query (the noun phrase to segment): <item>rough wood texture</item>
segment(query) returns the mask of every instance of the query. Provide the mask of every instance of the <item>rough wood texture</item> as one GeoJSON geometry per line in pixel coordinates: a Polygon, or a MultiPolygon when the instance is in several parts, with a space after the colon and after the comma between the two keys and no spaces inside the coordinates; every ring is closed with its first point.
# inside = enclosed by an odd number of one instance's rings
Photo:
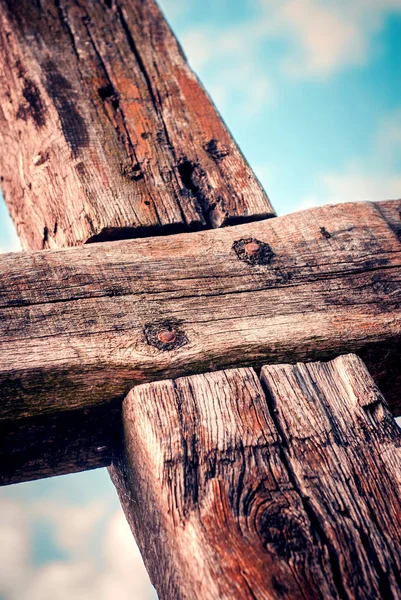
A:
{"type": "Polygon", "coordinates": [[[398,599],[401,580],[401,482],[399,470],[401,455],[401,435],[363,363],[354,355],[336,358],[333,362],[263,367],[262,376],[265,394],[253,369],[237,369],[142,385],[133,389],[123,403],[125,456],[110,469],[127,516],[161,600],[225,600],[334,599],[371,600],[375,598],[398,599]]]}
{"type": "MultiPolygon", "coordinates": [[[[371,371],[376,372],[375,361],[385,364],[401,338],[400,293],[401,243],[373,203],[359,203],[321,207],[274,219],[217,230],[87,246],[65,250],[3,255],[0,267],[0,363],[3,418],[32,412],[39,413],[94,404],[126,393],[135,383],[226,367],[237,363],[260,364],[266,359],[276,362],[332,356],[344,350],[371,349],[371,371]],[[241,246],[249,239],[259,240],[262,248],[261,264],[246,258],[241,246]],[[158,337],[162,330],[175,331],[176,341],[163,344],[158,337]]],[[[383,381],[384,392],[397,404],[397,389],[391,389],[391,381],[383,381]]]]}
{"type": "Polygon", "coordinates": [[[121,401],[88,408],[63,411],[62,416],[58,413],[14,420],[0,420],[0,485],[5,485],[42,478],[71,473],[108,466],[118,453],[121,423],[121,401]]]}
{"type": "Polygon", "coordinates": [[[401,240],[401,200],[388,200],[386,201],[380,201],[377,205],[384,217],[401,240]]]}
{"type": "Polygon", "coordinates": [[[211,227],[274,215],[268,199],[200,84],[189,68],[179,46],[153,0],[78,1],[74,0],[0,0],[0,156],[2,188],[23,245],[28,250],[79,244],[88,240],[118,239],[147,234],[154,228],[167,231],[211,227]]]}
{"type": "Polygon", "coordinates": [[[316,525],[316,536],[325,547],[332,568],[339,597],[356,599],[387,598],[399,599],[401,582],[401,433],[388,410],[385,400],[375,385],[363,363],[355,356],[340,357],[328,364],[315,363],[304,365],[263,367],[261,377],[272,416],[283,442],[282,454],[290,476],[302,499],[309,517],[316,525]]]}
{"type": "MultiPolygon", "coordinates": [[[[401,243],[374,204],[346,204],[319,208],[284,217],[217,230],[121,242],[105,243],[64,250],[3,255],[0,267],[0,350],[1,420],[9,422],[57,414],[62,421],[64,411],[83,410],[121,398],[137,383],[233,366],[238,364],[259,366],[267,360],[275,362],[331,358],[345,351],[356,351],[366,359],[376,381],[381,384],[395,413],[400,413],[401,312],[399,303],[401,286],[401,243]],[[261,253],[247,258],[244,241],[260,240],[261,253]]],[[[86,468],[81,460],[76,468],[86,468]]],[[[23,468],[17,477],[24,477],[23,468]]]]}

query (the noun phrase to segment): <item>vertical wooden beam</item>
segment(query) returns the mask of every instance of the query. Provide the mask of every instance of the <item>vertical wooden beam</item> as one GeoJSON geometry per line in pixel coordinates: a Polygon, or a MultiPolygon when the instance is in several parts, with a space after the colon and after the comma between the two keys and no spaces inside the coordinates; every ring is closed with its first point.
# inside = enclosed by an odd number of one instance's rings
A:
{"type": "Polygon", "coordinates": [[[212,227],[275,215],[270,202],[199,82],[188,66],[178,43],[153,0],[76,1],[72,0],[0,0],[0,143],[1,185],[24,248],[36,249],[148,235],[157,228],[165,232],[212,227]]]}
{"type": "Polygon", "coordinates": [[[111,468],[111,474],[160,599],[292,599],[346,599],[399,598],[401,563],[401,480],[399,474],[401,437],[383,398],[359,358],[350,354],[325,363],[270,366],[262,368],[261,383],[252,369],[237,369],[136,386],[123,403],[125,456],[111,468]]]}
{"type": "MultiPolygon", "coordinates": [[[[24,249],[31,250],[76,246],[86,242],[113,240],[217,227],[275,216],[270,201],[197,78],[189,67],[178,43],[154,1],[132,0],[0,0],[0,184],[24,249]]],[[[74,465],[86,468],[107,464],[114,451],[114,438],[120,397],[110,411],[90,407],[82,419],[73,408],[60,422],[50,415],[42,421],[3,423],[3,447],[24,447],[23,455],[13,451],[5,476],[5,482],[17,481],[23,471],[35,477],[74,470],[74,465]],[[96,427],[103,414],[107,423],[107,436],[102,427],[96,427]]],[[[115,396],[103,390],[106,403],[115,396]]]]}
{"type": "MultiPolygon", "coordinates": [[[[399,434],[372,382],[356,358],[335,360],[328,365],[264,368],[265,395],[253,371],[244,369],[143,386],[131,393],[124,407],[126,455],[111,471],[161,598],[396,598],[400,583],[399,503],[400,481],[395,465],[399,459],[399,434]],[[294,414],[309,427],[307,435],[290,418],[294,414]]],[[[99,2],[0,0],[0,131],[1,183],[25,248],[46,248],[143,235],[158,229],[163,232],[210,227],[273,216],[272,206],[195,77],[189,69],[177,43],[152,0],[115,0],[99,2]]],[[[398,221],[395,217],[393,230],[399,235],[398,221]]]]}

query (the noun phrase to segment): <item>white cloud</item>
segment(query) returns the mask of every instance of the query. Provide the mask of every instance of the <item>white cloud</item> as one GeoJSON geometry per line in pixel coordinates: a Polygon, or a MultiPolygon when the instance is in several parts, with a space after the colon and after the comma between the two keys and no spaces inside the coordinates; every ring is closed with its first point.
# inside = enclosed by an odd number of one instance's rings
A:
{"type": "Polygon", "coordinates": [[[55,502],[48,502],[44,501],[36,505],[32,510],[34,518],[49,521],[53,527],[55,541],[59,547],[66,551],[75,555],[87,553],[91,544],[93,544],[93,537],[101,519],[105,518],[108,512],[108,503],[99,501],[82,506],[72,505],[61,505],[55,502]]]}
{"type": "Polygon", "coordinates": [[[157,597],[151,585],[140,554],[122,511],[107,514],[107,507],[101,503],[92,503],[83,507],[52,503],[25,505],[2,498],[0,502],[0,559],[2,566],[2,573],[0,579],[0,597],[9,600],[75,600],[155,600],[157,597]],[[32,561],[33,550],[29,526],[35,518],[43,519],[47,513],[54,532],[54,538],[60,549],[70,554],[70,558],[46,563],[40,566],[35,566],[32,561]],[[94,533],[99,522],[107,515],[107,525],[101,541],[101,561],[95,560],[94,533]],[[69,526],[72,532],[67,532],[69,526]]]}
{"type": "Polygon", "coordinates": [[[365,201],[376,201],[388,199],[398,199],[401,195],[401,175],[381,174],[370,175],[361,171],[355,171],[342,174],[328,174],[323,177],[323,185],[328,190],[329,196],[329,201],[334,202],[365,201]]]}
{"type": "Polygon", "coordinates": [[[335,203],[359,201],[377,201],[401,198],[401,174],[399,169],[401,150],[401,108],[383,118],[373,135],[371,147],[367,149],[365,155],[351,161],[341,170],[322,173],[318,178],[314,191],[301,199],[295,210],[299,210],[330,203],[335,203]]]}
{"type": "Polygon", "coordinates": [[[255,28],[258,24],[250,23],[244,23],[227,29],[214,27],[201,27],[193,28],[179,38],[191,65],[197,73],[207,72],[208,80],[208,90],[219,109],[223,111],[227,107],[232,107],[236,105],[238,112],[246,111],[248,117],[257,113],[274,99],[274,87],[269,76],[260,67],[260,63],[255,54],[256,49],[255,28]]]}
{"type": "Polygon", "coordinates": [[[263,102],[270,102],[274,96],[271,79],[275,60],[281,67],[282,72],[292,78],[327,77],[347,67],[364,65],[374,51],[376,35],[383,29],[389,14],[401,12],[401,0],[315,0],[255,0],[256,12],[253,17],[233,25],[221,23],[216,26],[195,27],[179,37],[190,62],[196,71],[205,72],[210,68],[215,72],[216,86],[224,87],[228,92],[241,84],[247,91],[247,98],[252,101],[253,89],[252,84],[255,79],[263,102]],[[260,59],[264,43],[270,40],[278,40],[287,44],[284,56],[273,58],[268,71],[264,69],[260,59]],[[230,70],[226,69],[227,62],[233,66],[230,70]],[[249,77],[245,76],[248,69],[249,77]]]}
{"type": "Polygon", "coordinates": [[[194,69],[199,70],[209,62],[213,57],[213,46],[211,42],[214,37],[213,33],[207,28],[193,28],[187,33],[180,37],[180,41],[184,48],[186,54],[194,69]]]}
{"type": "Polygon", "coordinates": [[[247,118],[255,115],[274,99],[274,89],[269,79],[263,76],[255,67],[255,66],[245,62],[229,69],[227,67],[217,81],[208,86],[211,96],[218,107],[222,110],[222,107],[229,107],[234,108],[239,113],[245,110],[247,118]]]}
{"type": "Polygon", "coordinates": [[[72,599],[77,600],[149,600],[157,598],[151,586],[138,549],[134,541],[128,525],[122,513],[116,513],[111,517],[102,543],[103,547],[104,564],[99,569],[93,560],[82,560],[60,561],[46,564],[34,574],[26,591],[25,595],[21,596],[21,600],[68,600],[72,599]]]}
{"type": "Polygon", "coordinates": [[[391,199],[397,199],[401,197],[401,175],[382,173],[370,174],[360,167],[353,169],[349,168],[343,172],[335,173],[326,173],[321,176],[319,182],[319,193],[314,193],[302,198],[295,210],[301,210],[327,204],[361,201],[377,201],[391,199]]]}
{"type": "Polygon", "coordinates": [[[109,572],[105,573],[101,585],[103,590],[101,600],[107,600],[117,598],[121,600],[130,600],[134,598],[140,600],[156,599],[156,594],[151,585],[139,551],[122,511],[114,514],[110,521],[104,544],[104,555],[106,563],[109,567],[109,572]],[[120,593],[109,593],[117,589],[120,593]]]}
{"type": "Polygon", "coordinates": [[[0,502],[0,562],[1,566],[0,587],[0,598],[17,600],[18,597],[23,588],[23,584],[29,572],[29,564],[30,542],[28,532],[28,522],[26,513],[23,506],[6,499],[0,502]]]}
{"type": "Polygon", "coordinates": [[[18,239],[17,237],[10,242],[8,243],[0,242],[0,254],[2,253],[17,252],[22,250],[21,244],[18,239]]]}
{"type": "Polygon", "coordinates": [[[401,0],[328,0],[284,0],[280,3],[273,0],[260,0],[266,19],[274,19],[276,35],[286,37],[293,48],[283,63],[288,74],[298,77],[313,76],[327,76],[347,67],[364,64],[369,58],[373,48],[375,35],[382,30],[390,13],[401,12],[401,0]]]}
{"type": "Polygon", "coordinates": [[[345,65],[360,64],[366,55],[367,49],[367,39],[356,21],[347,17],[347,11],[344,6],[327,4],[316,0],[290,0],[281,4],[276,17],[281,26],[282,31],[287,33],[294,45],[294,51],[285,63],[290,74],[296,76],[308,74],[313,75],[326,75],[345,65]]]}
{"type": "Polygon", "coordinates": [[[68,600],[72,598],[76,600],[88,600],[93,598],[93,589],[97,584],[96,570],[91,562],[78,561],[76,562],[61,562],[48,563],[33,573],[29,583],[20,597],[21,600],[53,600],[55,597],[58,600],[68,600]]]}

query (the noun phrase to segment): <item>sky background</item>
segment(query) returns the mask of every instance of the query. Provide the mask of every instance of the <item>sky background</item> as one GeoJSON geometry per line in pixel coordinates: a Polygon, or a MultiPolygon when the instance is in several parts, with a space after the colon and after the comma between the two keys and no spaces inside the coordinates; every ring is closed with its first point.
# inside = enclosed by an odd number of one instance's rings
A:
{"type": "MultiPolygon", "coordinates": [[[[263,184],[279,215],[330,202],[395,199],[401,197],[401,79],[398,74],[401,55],[401,0],[179,0],[163,0],[160,4],[182,45],[191,65],[200,77],[242,150],[263,184]]],[[[0,600],[154,600],[156,596],[150,584],[105,469],[0,489],[0,600]]],[[[0,252],[17,251],[20,247],[4,203],[0,197],[0,252]]]]}

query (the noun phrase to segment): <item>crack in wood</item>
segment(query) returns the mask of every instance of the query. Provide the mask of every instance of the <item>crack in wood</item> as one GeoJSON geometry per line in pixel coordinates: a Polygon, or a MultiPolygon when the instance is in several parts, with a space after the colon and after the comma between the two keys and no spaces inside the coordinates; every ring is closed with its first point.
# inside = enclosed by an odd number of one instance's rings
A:
{"type": "Polygon", "coordinates": [[[123,403],[124,453],[109,469],[121,501],[161,600],[173,597],[179,600],[195,597],[210,600],[222,598],[310,600],[382,597],[397,600],[399,587],[401,551],[398,529],[400,525],[400,481],[395,474],[398,469],[401,433],[393,421],[388,423],[364,412],[364,397],[370,398],[375,387],[362,362],[354,355],[340,357],[329,363],[265,366],[261,374],[262,386],[252,369],[236,369],[141,385],[133,389],[123,403]],[[369,432],[370,442],[366,443],[364,433],[369,432]],[[339,432],[332,436],[334,422],[339,432]],[[158,532],[150,539],[149,531],[158,532]]]}
{"type": "Polygon", "coordinates": [[[111,8],[104,2],[77,4],[71,0],[43,0],[40,5],[24,0],[17,4],[4,0],[2,11],[5,27],[1,34],[2,56],[0,75],[6,84],[0,91],[5,108],[3,128],[0,132],[0,155],[4,173],[3,191],[25,248],[42,249],[44,223],[59,222],[56,235],[49,227],[48,247],[79,244],[94,239],[119,239],[152,233],[159,227],[174,231],[215,227],[269,217],[274,214],[268,199],[199,83],[188,68],[178,44],[152,1],[114,2],[111,8]],[[32,170],[32,144],[34,139],[36,152],[47,153],[46,168],[32,170]],[[16,135],[15,119],[18,106],[22,106],[16,135]],[[24,180],[15,177],[22,163],[24,167],[24,180]],[[11,75],[17,63],[21,76],[19,80],[11,75]],[[192,173],[185,174],[185,163],[191,166],[192,173]]]}

